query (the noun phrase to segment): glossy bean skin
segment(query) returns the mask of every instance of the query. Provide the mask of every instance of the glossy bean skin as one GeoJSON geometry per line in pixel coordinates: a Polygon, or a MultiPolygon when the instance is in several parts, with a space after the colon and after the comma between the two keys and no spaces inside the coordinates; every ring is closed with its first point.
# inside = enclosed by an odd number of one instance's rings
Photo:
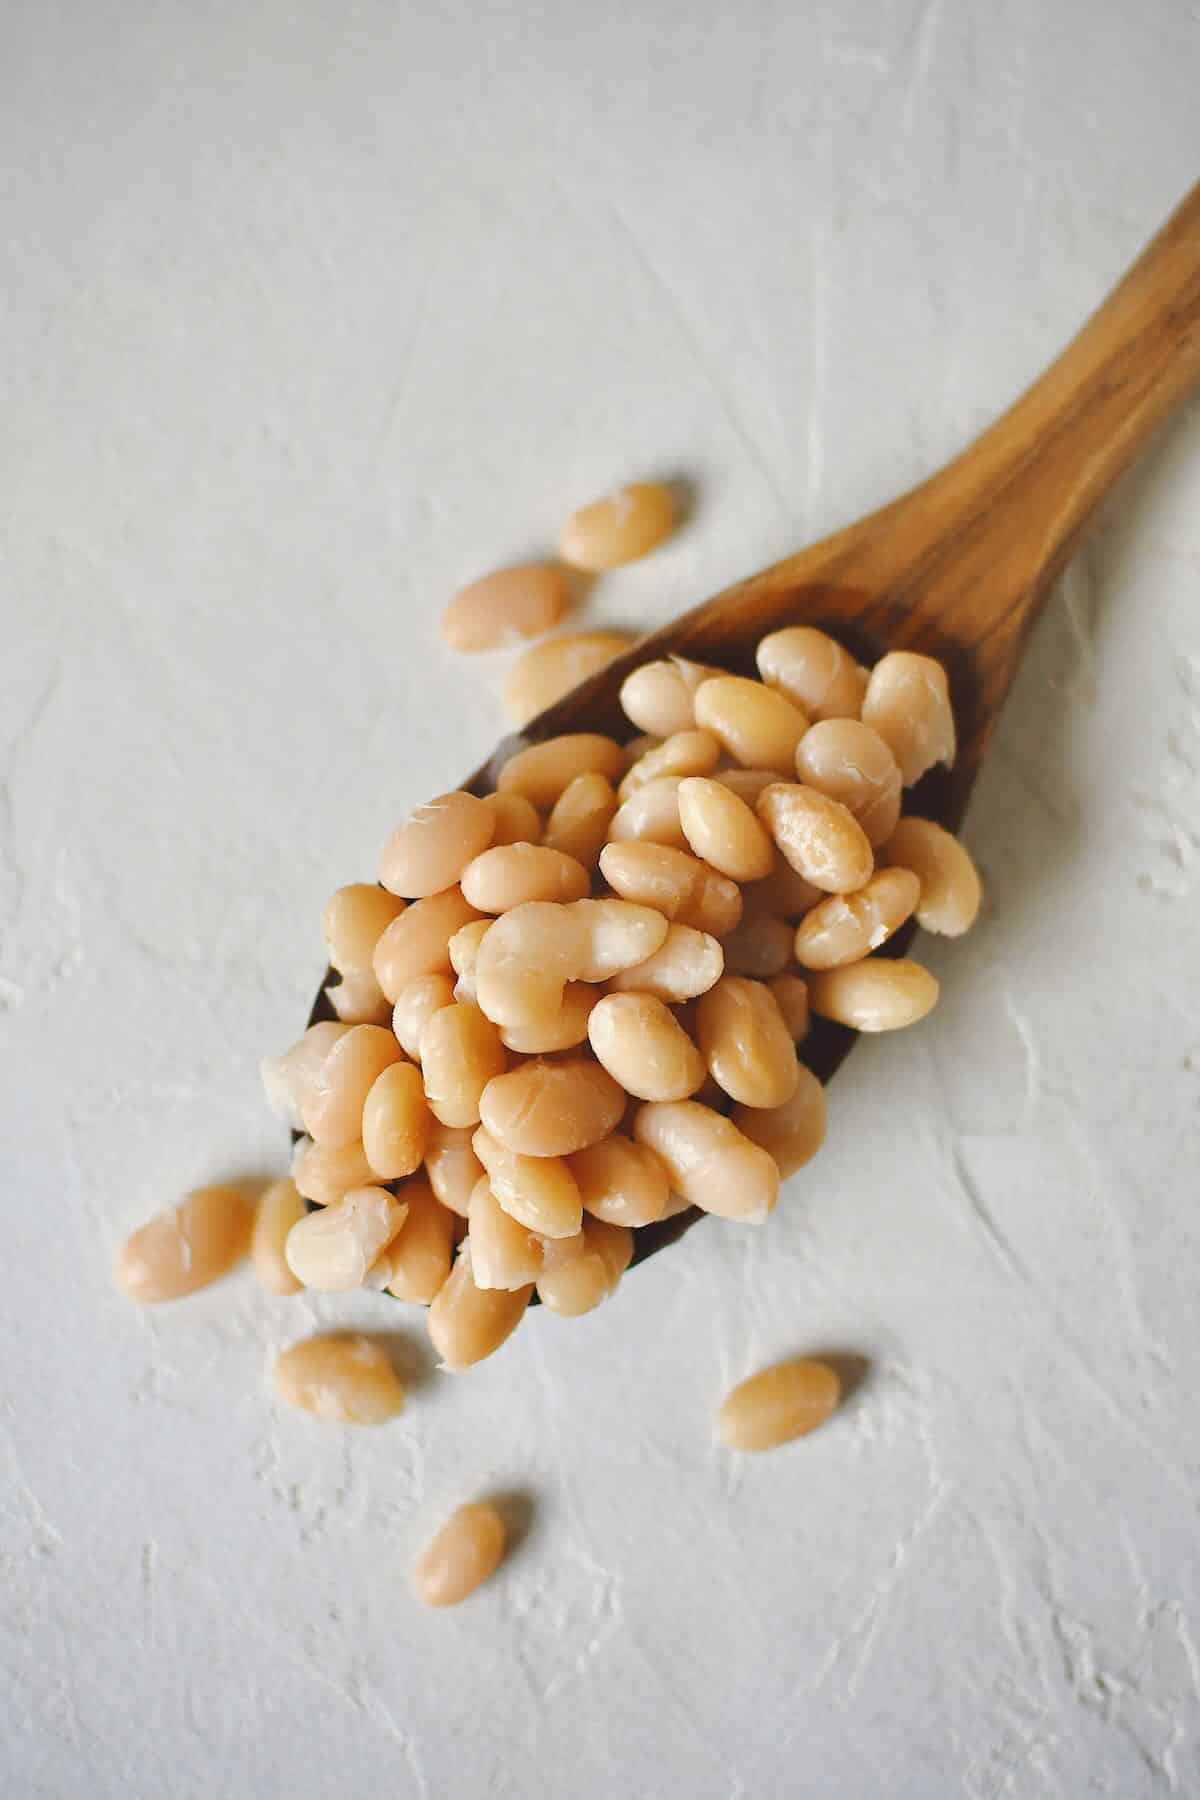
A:
{"type": "Polygon", "coordinates": [[[700,685],[695,696],[695,715],[698,725],[714,734],[725,751],[744,767],[776,769],[783,773],[792,771],[797,746],[808,727],[808,718],[784,695],[758,682],[737,676],[722,675],[700,685]]]}
{"type": "Polygon", "coordinates": [[[533,1292],[532,1285],[513,1291],[480,1288],[474,1281],[468,1240],[460,1248],[449,1276],[428,1310],[428,1334],[444,1368],[455,1373],[495,1353],[518,1326],[533,1292]]]}
{"type": "Polygon", "coordinates": [[[577,776],[562,793],[549,814],[542,842],[548,847],[559,850],[572,857],[587,870],[594,871],[618,806],[617,796],[611,782],[600,774],[590,773],[577,776]]]}
{"type": "Polygon", "coordinates": [[[721,943],[712,935],[687,926],[671,924],[658,950],[644,960],[614,975],[609,984],[613,992],[644,992],[668,1003],[682,1003],[704,993],[720,978],[725,966],[725,956],[721,943]]]}
{"type": "Polygon", "coordinates": [[[695,729],[674,734],[638,758],[626,772],[617,790],[619,800],[624,803],[640,790],[655,781],[705,774],[715,769],[720,758],[720,744],[713,734],[704,730],[695,729]]]}
{"type": "Polygon", "coordinates": [[[795,954],[797,962],[806,969],[831,969],[860,960],[879,948],[914,913],[920,890],[919,881],[908,870],[886,868],[878,871],[858,893],[829,896],[806,915],[795,932],[795,954]]]}
{"type": "Polygon", "coordinates": [[[564,909],[576,918],[583,930],[581,959],[574,973],[576,978],[590,982],[606,981],[650,957],[662,946],[668,931],[668,922],[656,909],[618,899],[583,899],[564,909]]]}
{"type": "Polygon", "coordinates": [[[534,646],[516,659],[505,680],[504,701],[508,713],[519,726],[554,704],[572,689],[591,677],[628,648],[632,641],[626,634],[596,631],[563,635],[534,646]]]}
{"type": "Polygon", "coordinates": [[[913,652],[890,652],[872,669],[863,703],[862,721],[876,730],[892,750],[905,786],[911,786],[938,762],[953,766],[956,753],[956,735],[945,670],[936,660],[913,652]]]}
{"type": "Polygon", "coordinates": [[[781,1106],[769,1110],[737,1105],[730,1114],[731,1122],[746,1136],[771,1154],[778,1166],[781,1178],[792,1174],[810,1160],[820,1148],[826,1135],[827,1111],[825,1092],[817,1077],[805,1065],[799,1065],[799,1076],[794,1094],[781,1106]]]}
{"type": "Polygon", "coordinates": [[[497,1027],[476,1004],[458,1002],[433,1014],[422,1036],[422,1073],[429,1112],[443,1125],[458,1128],[472,1127],[479,1122],[481,1097],[492,1081],[503,1076],[508,1060],[497,1027]]]}
{"type": "Polygon", "coordinates": [[[361,1135],[364,1152],[376,1176],[386,1182],[412,1175],[424,1158],[432,1121],[424,1090],[421,1073],[413,1063],[396,1062],[383,1070],[368,1092],[362,1111],[361,1135]]]}
{"type": "Polygon", "coordinates": [[[676,512],[670,489],[659,482],[630,483],[574,512],[563,525],[559,549],[565,564],[589,571],[609,570],[647,554],[672,532],[676,512]]]}
{"type": "Polygon", "coordinates": [[[888,745],[871,727],[856,720],[841,719],[815,724],[805,735],[796,752],[796,771],[800,782],[841,802],[853,814],[873,848],[885,843],[894,832],[900,811],[902,787],[900,769],[888,745]]]}
{"type": "Polygon", "coordinates": [[[441,619],[441,637],[451,648],[463,653],[486,651],[502,645],[514,637],[527,638],[540,635],[555,626],[569,604],[569,588],[564,570],[553,564],[529,563],[499,569],[463,587],[448,604],[441,619]]]}
{"type": "Polygon", "coordinates": [[[473,1132],[468,1128],[452,1128],[444,1126],[435,1120],[431,1129],[424,1158],[424,1173],[436,1198],[441,1205],[462,1219],[466,1219],[470,1194],[484,1170],[472,1146],[473,1132]]]}
{"type": "Polygon", "coordinates": [[[341,1199],[306,1215],[291,1228],[285,1244],[286,1261],[293,1274],[305,1287],[324,1292],[345,1292],[362,1286],[368,1271],[405,1222],[406,1205],[380,1186],[365,1186],[348,1191],[341,1199]]]}
{"type": "Polygon", "coordinates": [[[581,774],[598,772],[613,784],[622,776],[625,763],[624,754],[615,740],[600,734],[562,734],[529,746],[515,753],[501,768],[497,782],[498,792],[522,795],[540,812],[548,812],[575,778],[581,774]]]}
{"type": "Polygon", "coordinates": [[[475,1185],[469,1204],[468,1225],[473,1275],[476,1285],[483,1289],[517,1290],[538,1279],[543,1260],[542,1240],[499,1205],[485,1177],[475,1185]]]}
{"type": "Polygon", "coordinates": [[[405,902],[377,885],[358,883],[339,888],[327,904],[322,917],[322,933],[331,965],[343,975],[371,973],[374,948],[383,931],[404,910],[405,902]]]}
{"type": "Polygon", "coordinates": [[[497,1203],[517,1222],[546,1240],[571,1237],[579,1231],[582,1221],[581,1194],[568,1159],[557,1156],[531,1156],[514,1152],[481,1125],[473,1135],[472,1144],[497,1203]]]}
{"type": "Polygon", "coordinates": [[[386,1290],[397,1298],[426,1305],[431,1303],[448,1277],[452,1263],[454,1214],[437,1200],[427,1179],[420,1175],[406,1182],[398,1196],[409,1210],[399,1232],[384,1253],[387,1261],[386,1290]]]}
{"type": "Polygon", "coordinates": [[[285,1247],[289,1230],[307,1213],[306,1203],[291,1180],[283,1180],[271,1184],[262,1195],[255,1213],[250,1245],[253,1268],[260,1285],[267,1291],[285,1297],[300,1291],[302,1286],[287,1264],[285,1247]]]}
{"type": "Polygon", "coordinates": [[[250,1243],[253,1215],[242,1194],[230,1186],[213,1186],[192,1191],[185,1199],[136,1230],[121,1246],[114,1263],[114,1282],[128,1297],[144,1304],[157,1303],[189,1295],[224,1275],[244,1255],[250,1243]]]}
{"type": "Polygon", "coordinates": [[[389,839],[380,858],[379,879],[386,891],[410,899],[425,898],[452,888],[469,862],[493,841],[496,815],[481,799],[464,791],[452,791],[417,807],[389,839]]]}
{"type": "Polygon", "coordinates": [[[652,907],[668,919],[720,937],[735,927],[742,916],[742,898],[736,883],[688,853],[665,846],[636,841],[606,844],[599,861],[600,873],[617,895],[632,902],[652,907]]]}
{"type": "Polygon", "coordinates": [[[475,966],[476,1000],[488,1017],[503,1029],[541,1022],[560,1013],[566,982],[576,979],[586,956],[586,924],[576,905],[564,906],[546,902],[530,902],[510,909],[495,921],[481,944],[475,966]]]}
{"type": "Polygon", "coordinates": [[[361,1024],[353,1027],[335,1042],[314,1075],[302,1107],[303,1125],[310,1138],[322,1147],[337,1148],[361,1139],[363,1107],[369,1090],[383,1069],[400,1060],[401,1050],[389,1028],[361,1024]]]}
{"type": "Polygon", "coordinates": [[[773,841],[749,804],[727,785],[701,777],[688,777],[681,780],[678,795],[681,827],[695,855],[725,876],[740,883],[768,877],[775,865],[776,857],[773,841]]]}
{"type": "Polygon", "coordinates": [[[541,818],[536,808],[521,794],[493,792],[483,797],[483,803],[495,816],[494,833],[491,842],[493,847],[519,842],[537,842],[541,831],[541,818]]]}
{"type": "Polygon", "coordinates": [[[354,1188],[370,1185],[377,1179],[368,1161],[361,1141],[337,1147],[320,1146],[305,1137],[297,1144],[293,1157],[292,1178],[300,1194],[317,1205],[326,1206],[340,1199],[354,1188]]]}
{"type": "Polygon", "coordinates": [[[759,1108],[780,1107],[793,1096],[799,1081],[799,1067],[793,1041],[772,992],[762,982],[727,975],[695,1003],[697,1039],[706,1066],[725,1093],[741,1104],[759,1108]]]}
{"type": "Polygon", "coordinates": [[[589,1022],[589,1040],[596,1058],[628,1094],[647,1101],[683,1100],[696,1092],[704,1082],[706,1068],[703,1056],[663,1002],[648,994],[628,993],[607,995],[593,1010],[589,1022]]]}
{"type": "Polygon", "coordinates": [[[454,1001],[454,983],[447,974],[417,976],[403,986],[395,1002],[392,1017],[393,1032],[406,1056],[419,1063],[421,1035],[432,1014],[454,1001]]]}
{"type": "Polygon", "coordinates": [[[718,1415],[718,1435],[727,1448],[744,1452],[762,1452],[808,1434],[826,1421],[836,1409],[840,1396],[840,1381],[834,1369],[822,1361],[795,1358],[760,1371],[736,1386],[725,1398],[718,1415]]]}
{"type": "Polygon", "coordinates": [[[670,1182],[664,1165],[652,1150],[617,1131],[604,1140],[574,1154],[566,1160],[577,1183],[584,1211],[608,1223],[633,1228],[654,1222],[665,1216],[670,1198],[670,1182]]]}
{"type": "Polygon", "coordinates": [[[811,1011],[865,1033],[877,1033],[907,1027],[930,1013],[938,998],[937,979],[921,965],[908,959],[871,958],[842,967],[812,973],[808,979],[811,1011]]]}
{"type": "Polygon", "coordinates": [[[504,1525],[494,1507],[485,1503],[473,1503],[459,1508],[441,1528],[422,1554],[414,1571],[414,1586],[418,1597],[426,1606],[438,1608],[459,1604],[492,1575],[502,1559],[505,1546],[504,1525]]]}
{"type": "Polygon", "coordinates": [[[665,1164],[673,1190],[690,1204],[721,1216],[750,1223],[762,1223],[776,1204],[780,1171],[771,1155],[755,1144],[724,1117],[696,1101],[688,1101],[645,1104],[638,1110],[633,1122],[634,1139],[654,1151],[665,1164]]]}
{"type": "Polygon", "coordinates": [[[595,1063],[571,1058],[555,1062],[532,1061],[487,1083],[479,1106],[481,1120],[491,1136],[515,1153],[537,1157],[566,1156],[608,1135],[624,1113],[625,1095],[607,1071],[595,1063]]]}
{"type": "Polygon", "coordinates": [[[622,708],[632,723],[641,731],[663,739],[695,727],[694,696],[700,682],[717,674],[716,670],[680,657],[648,663],[630,673],[622,686],[620,696],[622,708]]]}
{"type": "Polygon", "coordinates": [[[852,813],[842,803],[804,784],[780,783],[764,789],[755,808],[785,859],[805,881],[826,893],[850,893],[865,885],[875,867],[870,841],[852,813]]]}
{"type": "Polygon", "coordinates": [[[573,1048],[586,1041],[588,1034],[588,1023],[592,1010],[603,996],[603,987],[583,982],[569,982],[564,988],[560,1007],[555,1014],[542,1015],[527,1024],[507,1027],[502,1030],[501,1039],[506,1048],[514,1053],[528,1056],[550,1054],[573,1048]]]}
{"type": "Polygon", "coordinates": [[[590,892],[590,876],[581,863],[565,852],[547,846],[523,843],[490,848],[472,861],[462,872],[462,891],[465,899],[482,914],[497,915],[529,901],[566,902],[582,898],[590,892]]]}
{"type": "Polygon", "coordinates": [[[259,1066],[265,1094],[272,1111],[293,1129],[299,1131],[303,1129],[303,1106],[317,1073],[332,1047],[350,1028],[342,1022],[322,1021],[308,1028],[300,1040],[281,1056],[264,1058],[259,1066]]]}
{"type": "Polygon", "coordinates": [[[982,899],[982,883],[973,861],[962,843],[934,821],[913,817],[901,820],[886,847],[885,860],[896,869],[910,870],[918,881],[919,895],[915,909],[918,924],[925,930],[954,938],[967,932],[975,922],[982,899]]]}
{"type": "Polygon", "coordinates": [[[835,639],[812,627],[790,627],[765,636],[757,646],[756,659],[763,680],[786,695],[812,720],[859,719],[869,675],[835,639]]]}
{"type": "Polygon", "coordinates": [[[448,946],[451,938],[465,925],[481,917],[465,899],[457,886],[414,903],[386,929],[377,943],[373,959],[374,973],[384,994],[394,1005],[405,985],[419,976],[451,973],[448,946]]]}
{"type": "Polygon", "coordinates": [[[652,780],[637,789],[618,809],[611,823],[609,834],[610,842],[646,841],[686,851],[689,847],[681,825],[678,804],[678,790],[682,777],[668,776],[652,780]]]}
{"type": "Polygon", "coordinates": [[[536,1286],[539,1299],[551,1311],[563,1317],[578,1317],[590,1311],[612,1294],[633,1257],[633,1235],[627,1227],[587,1216],[577,1237],[547,1245],[536,1286]]]}
{"type": "Polygon", "coordinates": [[[403,1411],[405,1392],[383,1347],[358,1333],[330,1333],[310,1338],[290,1347],[277,1358],[273,1372],[275,1390],[282,1400],[323,1420],[359,1426],[380,1425],[403,1411]]]}

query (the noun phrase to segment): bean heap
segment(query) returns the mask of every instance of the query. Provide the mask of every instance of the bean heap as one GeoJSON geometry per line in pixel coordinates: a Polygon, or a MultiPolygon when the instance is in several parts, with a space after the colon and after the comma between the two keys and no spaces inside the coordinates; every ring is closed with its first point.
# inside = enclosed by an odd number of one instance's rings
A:
{"type": "Polygon", "coordinates": [[[812,1013],[870,1033],[910,1026],[934,1007],[938,982],[918,961],[875,954],[910,917],[931,931],[958,936],[975,920],[981,887],[966,849],[931,820],[901,816],[902,790],[955,755],[954,726],[944,670],[924,655],[894,651],[868,672],[824,632],[796,626],[762,639],[756,680],[676,658],[639,667],[621,688],[633,743],[584,732],[522,747],[502,766],[493,794],[447,793],[416,809],[383,846],[378,883],[342,887],[324,911],[323,934],[338,981],[326,990],[334,1013],[263,1070],[271,1104],[300,1133],[291,1180],[276,1187],[254,1220],[253,1253],[262,1281],[274,1290],[377,1288],[428,1307],[428,1333],[446,1368],[461,1370],[496,1351],[520,1322],[532,1296],[565,1317],[587,1313],[613,1292],[633,1257],[635,1232],[690,1206],[749,1224],[767,1219],[782,1179],[814,1155],[826,1132],[823,1088],[798,1055],[812,1013]]]}

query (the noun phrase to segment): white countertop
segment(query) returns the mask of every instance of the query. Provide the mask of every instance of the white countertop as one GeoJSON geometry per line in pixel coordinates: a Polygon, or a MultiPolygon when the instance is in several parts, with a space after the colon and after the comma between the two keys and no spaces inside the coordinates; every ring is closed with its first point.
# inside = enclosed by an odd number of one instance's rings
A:
{"type": "Polygon", "coordinates": [[[379,1324],[421,1343],[421,1320],[382,1299],[271,1301],[244,1274],[177,1306],[138,1312],[109,1286],[108,1261],[124,1233],[193,1184],[281,1170],[286,1146],[258,1098],[257,1059],[296,1035],[321,965],[317,913],[334,885],[371,875],[381,835],[409,805],[469,771],[500,731],[500,658],[469,666],[438,647],[436,615],[460,580],[551,544],[565,510],[624,478],[666,471],[697,483],[695,520],[664,552],[597,585],[582,619],[648,625],[897,492],[968,440],[1062,344],[1194,179],[1200,21],[1183,3],[613,5],[335,0],[17,4],[0,21],[0,506],[0,1064],[5,1286],[0,1404],[0,1787],[7,1797],[474,1800],[880,1800],[1200,1794],[1200,1308],[1200,408],[1180,418],[1109,507],[1036,637],[967,827],[988,882],[987,916],[969,944],[926,944],[945,1002],[912,1036],[862,1046],[831,1090],[831,1142],[759,1233],[708,1222],[582,1322],[535,1316],[497,1359],[462,1380],[426,1373],[394,1427],[355,1435],[280,1410],[263,1381],[272,1351],[327,1319],[379,1324]],[[833,1347],[871,1359],[869,1382],[827,1431],[774,1456],[735,1462],[710,1444],[712,1410],[729,1382],[780,1354],[833,1347]],[[492,1489],[527,1497],[532,1526],[503,1575],[456,1614],[422,1613],[407,1586],[412,1557],[451,1505],[492,1489]]]}

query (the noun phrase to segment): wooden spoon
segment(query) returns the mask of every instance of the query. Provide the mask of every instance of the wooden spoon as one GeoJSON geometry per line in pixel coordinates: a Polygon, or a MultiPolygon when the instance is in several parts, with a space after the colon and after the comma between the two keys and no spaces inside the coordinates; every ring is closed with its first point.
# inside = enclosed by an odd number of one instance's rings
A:
{"type": "MultiPolygon", "coordinates": [[[[565,732],[595,731],[626,738],[631,732],[619,705],[619,689],[631,669],[674,653],[752,674],[758,639],[786,625],[809,624],[827,629],[866,661],[899,647],[930,653],[946,664],[958,730],[959,754],[953,771],[933,773],[909,796],[905,806],[958,829],[1034,621],[1092,513],[1158,426],[1200,381],[1200,184],[1188,196],[1071,344],[1009,411],[941,471],[876,513],[736,584],[648,637],[502,743],[488,763],[464,785],[480,793],[491,791],[503,762],[523,745],[565,732]]],[[[819,1020],[805,1047],[805,1059],[826,1082],[843,1060],[857,1034],[819,1020]]],[[[672,1241],[701,1215],[694,1210],[637,1232],[636,1262],[672,1241]]],[[[322,991],[309,1021],[334,1016],[322,991]]],[[[900,933],[889,948],[900,954],[906,938],[900,933]]]]}

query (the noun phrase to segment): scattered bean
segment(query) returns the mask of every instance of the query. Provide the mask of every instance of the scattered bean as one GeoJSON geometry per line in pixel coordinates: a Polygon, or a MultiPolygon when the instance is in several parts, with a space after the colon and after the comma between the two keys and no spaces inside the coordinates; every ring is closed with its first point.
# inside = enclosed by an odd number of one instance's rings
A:
{"type": "Polygon", "coordinates": [[[567,608],[570,593],[564,571],[555,565],[530,563],[502,568],[467,585],[448,604],[441,619],[441,634],[445,642],[459,652],[476,652],[497,648],[515,637],[532,638],[552,629],[567,608]]]}
{"type": "Polygon", "coordinates": [[[519,657],[510,669],[504,688],[505,703],[510,716],[519,724],[523,724],[551,706],[571,690],[598,672],[628,648],[633,640],[624,634],[598,631],[565,635],[534,646],[519,657]]]}
{"type": "Polygon", "coordinates": [[[840,1381],[835,1371],[826,1363],[809,1359],[794,1359],[769,1367],[737,1385],[724,1399],[718,1415],[718,1431],[721,1441],[730,1449],[745,1452],[764,1451],[807,1434],[823,1424],[835,1410],[840,1397],[840,1381]]]}
{"type": "Polygon", "coordinates": [[[280,1399],[321,1419],[352,1425],[379,1425],[402,1412],[405,1392],[384,1349],[359,1333],[330,1333],[307,1339],[282,1352],[274,1364],[274,1385],[280,1399]]]}
{"type": "Polygon", "coordinates": [[[573,567],[593,571],[607,570],[641,557],[656,547],[672,530],[675,520],[675,507],[670,489],[659,482],[630,483],[574,512],[563,527],[559,548],[564,561],[573,567]]]}
{"type": "Polygon", "coordinates": [[[459,1508],[439,1531],[423,1553],[414,1570],[414,1583],[418,1598],[429,1607],[443,1607],[458,1604],[490,1577],[501,1561],[505,1546],[505,1528],[495,1508],[485,1503],[473,1503],[459,1508]]]}
{"type": "Polygon", "coordinates": [[[156,1303],[189,1295],[219,1278],[245,1254],[251,1238],[252,1214],[242,1195],[230,1186],[215,1186],[194,1190],[180,1203],[147,1222],[124,1242],[114,1262],[114,1281],[128,1297],[143,1303],[156,1303]]]}

